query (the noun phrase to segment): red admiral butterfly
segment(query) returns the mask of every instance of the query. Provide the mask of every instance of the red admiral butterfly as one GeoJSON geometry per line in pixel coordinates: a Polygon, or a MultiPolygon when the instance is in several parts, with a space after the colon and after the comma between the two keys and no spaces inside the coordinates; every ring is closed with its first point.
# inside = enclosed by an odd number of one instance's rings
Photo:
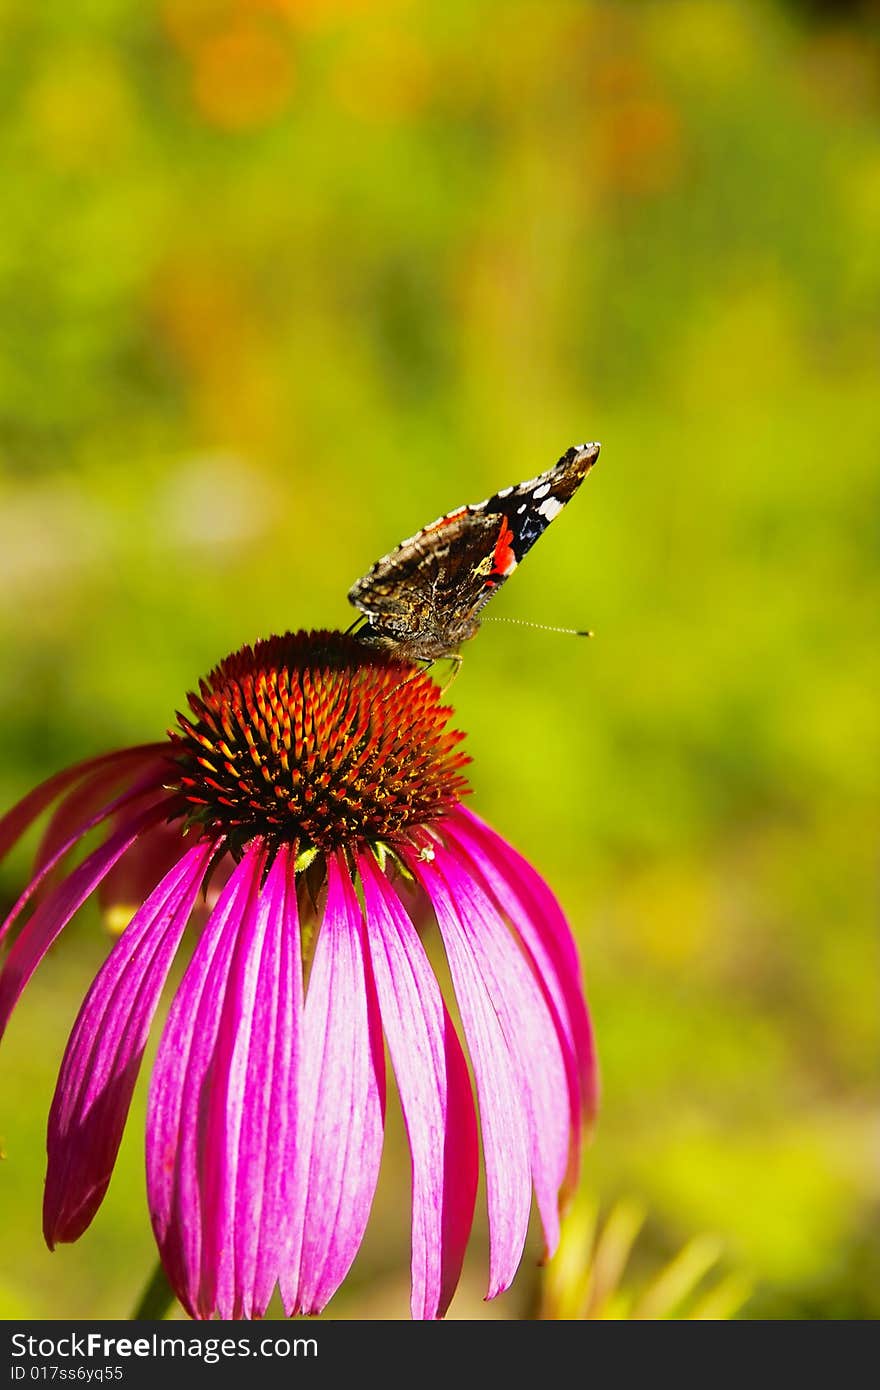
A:
{"type": "Polygon", "coordinates": [[[481,503],[461,507],[425,527],[374,564],[370,571],[353,585],[347,598],[364,616],[358,635],[366,643],[388,649],[404,659],[429,662],[457,655],[458,646],[476,634],[482,609],[575,492],[599,455],[598,443],[570,447],[554,467],[531,480],[505,488],[481,503]]]}

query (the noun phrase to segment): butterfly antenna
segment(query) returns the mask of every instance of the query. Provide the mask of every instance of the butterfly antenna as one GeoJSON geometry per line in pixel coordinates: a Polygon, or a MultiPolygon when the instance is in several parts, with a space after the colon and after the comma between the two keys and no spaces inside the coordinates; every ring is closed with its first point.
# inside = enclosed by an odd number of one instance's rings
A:
{"type": "Polygon", "coordinates": [[[535,629],[567,635],[591,638],[595,634],[590,630],[579,630],[563,627],[538,623],[513,617],[492,615],[483,619],[482,622],[506,622],[530,627],[535,629]]]}

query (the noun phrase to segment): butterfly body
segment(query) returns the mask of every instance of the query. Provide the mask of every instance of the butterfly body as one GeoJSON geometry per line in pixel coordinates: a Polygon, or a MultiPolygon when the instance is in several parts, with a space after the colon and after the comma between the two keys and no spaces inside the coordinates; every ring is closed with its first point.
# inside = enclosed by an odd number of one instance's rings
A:
{"type": "Polygon", "coordinates": [[[479,628],[481,611],[554,518],[573,495],[598,457],[599,445],[594,443],[571,447],[552,468],[533,479],[501,490],[481,503],[460,507],[423,528],[373,565],[369,572],[352,586],[348,598],[367,620],[358,635],[364,643],[393,651],[403,659],[429,662],[456,655],[461,644],[473,637],[479,628]]]}

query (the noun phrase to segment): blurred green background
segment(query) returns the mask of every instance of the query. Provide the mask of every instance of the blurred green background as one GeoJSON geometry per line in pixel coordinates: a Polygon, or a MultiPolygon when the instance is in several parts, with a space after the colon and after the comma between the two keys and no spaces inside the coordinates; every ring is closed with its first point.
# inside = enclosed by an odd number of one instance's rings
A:
{"type": "MultiPolygon", "coordinates": [[[[474,0],[75,0],[61,7],[0,0],[3,200],[0,236],[0,607],[3,807],[69,760],[162,734],[197,676],[242,642],[293,626],[348,625],[347,588],[379,554],[438,514],[540,471],[581,438],[602,440],[601,466],[494,605],[495,614],[596,629],[592,644],[491,624],[471,647],[452,693],[473,760],[474,804],[549,876],[581,941],[604,1072],[604,1107],[585,1182],[600,1207],[634,1199],[648,1212],[642,1258],[657,1264],[697,1234],[721,1237],[726,1265],[754,1286],[744,1316],[862,1318],[880,1313],[876,1131],[880,537],[880,53],[877,6],[474,0]]],[[[96,914],[83,913],[33,980],[0,1051],[0,1315],[126,1316],[154,1259],[143,1189],[141,1095],[106,1204],[82,1242],[49,1256],[39,1237],[45,1119],[66,1033],[106,943],[96,914]]],[[[406,1315],[408,1267],[407,1162],[395,1128],[364,1254],[331,1311],[341,1317],[406,1315]]],[[[535,1308],[536,1241],[512,1292],[484,1307],[485,1250],[479,1233],[452,1316],[526,1317],[535,1308]]],[[[0,869],[4,901],[23,883],[33,838],[0,869]]]]}

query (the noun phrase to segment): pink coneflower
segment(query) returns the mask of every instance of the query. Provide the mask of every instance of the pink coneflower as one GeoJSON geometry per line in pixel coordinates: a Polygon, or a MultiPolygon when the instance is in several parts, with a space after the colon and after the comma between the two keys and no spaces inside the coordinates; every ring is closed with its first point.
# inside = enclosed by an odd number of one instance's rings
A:
{"type": "Polygon", "coordinates": [[[170,740],[93,758],[47,780],[0,821],[0,854],[5,853],[37,815],[61,797],[41,842],[33,878],[5,921],[1,935],[29,908],[0,975],[0,1032],[34,968],[86,898],[121,874],[144,898],[85,997],[67,1045],[49,1118],[43,1230],[49,1246],[78,1238],[91,1222],[107,1190],[151,1023],[186,925],[196,917],[199,936],[166,1020],[150,1083],[146,1144],[149,1208],[162,1263],[176,1295],[193,1317],[262,1317],[277,1285],[288,1314],[320,1312],[342,1282],[359,1248],[373,1200],[383,1140],[387,1043],[412,1156],[412,1314],[422,1319],[443,1316],[457,1284],[474,1211],[479,1160],[475,1099],[465,1054],[421,938],[429,917],[440,929],[476,1089],[490,1229],[490,1297],[509,1286],[522,1256],[533,1187],[549,1252],[557,1243],[559,1197],[574,1181],[582,1128],[594,1109],[596,1082],[591,1034],[573,939],[552,893],[527,861],[459,801],[467,791],[460,733],[449,731],[439,689],[420,669],[336,632],[296,633],[247,647],[223,661],[200,686],[170,740]],[[101,825],[107,836],[64,878],[63,865],[84,835],[101,825]]]}

